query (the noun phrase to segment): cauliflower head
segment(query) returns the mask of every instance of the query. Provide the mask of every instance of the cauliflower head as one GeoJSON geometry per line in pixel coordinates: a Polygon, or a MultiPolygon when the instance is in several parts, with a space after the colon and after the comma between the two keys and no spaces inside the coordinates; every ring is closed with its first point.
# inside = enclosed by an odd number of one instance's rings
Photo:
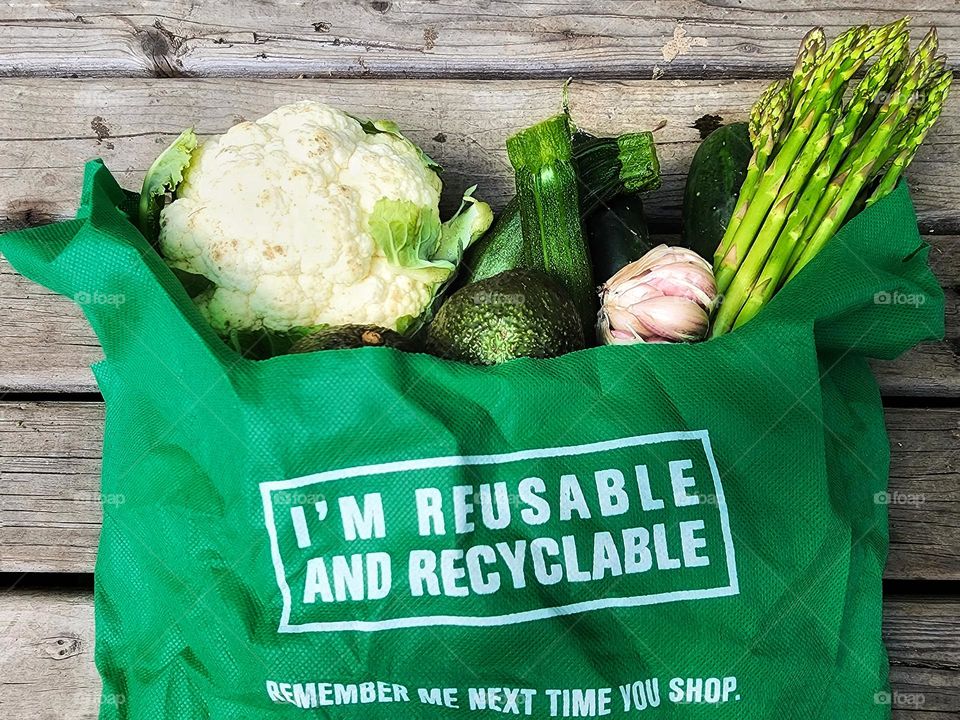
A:
{"type": "MultiPolygon", "coordinates": [[[[180,142],[180,162],[166,158],[174,166],[175,200],[159,212],[158,244],[170,266],[208,279],[212,285],[195,298],[202,313],[220,334],[251,330],[286,331],[317,326],[355,324],[376,325],[404,332],[426,312],[440,288],[451,278],[467,246],[483,234],[493,221],[489,206],[473,199],[471,187],[457,216],[441,224],[438,207],[442,185],[436,164],[387,121],[366,122],[317,102],[305,101],[281,107],[255,122],[243,122],[200,145],[180,142]]],[[[156,162],[161,179],[152,186],[163,188],[163,155],[156,162]]]]}

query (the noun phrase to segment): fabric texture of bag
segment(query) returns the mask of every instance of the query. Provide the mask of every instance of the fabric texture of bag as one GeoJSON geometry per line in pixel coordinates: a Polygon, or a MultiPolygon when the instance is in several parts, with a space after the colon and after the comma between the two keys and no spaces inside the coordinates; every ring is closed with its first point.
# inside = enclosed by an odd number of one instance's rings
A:
{"type": "Polygon", "coordinates": [[[102,343],[105,359],[93,368],[106,405],[102,487],[106,503],[95,577],[96,659],[104,684],[101,720],[240,720],[270,718],[457,718],[515,713],[525,717],[776,718],[888,718],[886,654],[881,639],[882,574],[888,546],[886,494],[889,452],[880,395],[866,358],[891,358],[943,331],[943,294],[930,271],[906,185],[852,220],[754,320],[730,334],[700,344],[599,347],[548,360],[523,359],[482,369],[388,348],[329,351],[255,361],[241,358],[208,327],[180,283],[130,221],[131,197],[98,161],[88,164],[80,212],[74,220],[0,237],[0,250],[22,274],[78,302],[102,343]]]}

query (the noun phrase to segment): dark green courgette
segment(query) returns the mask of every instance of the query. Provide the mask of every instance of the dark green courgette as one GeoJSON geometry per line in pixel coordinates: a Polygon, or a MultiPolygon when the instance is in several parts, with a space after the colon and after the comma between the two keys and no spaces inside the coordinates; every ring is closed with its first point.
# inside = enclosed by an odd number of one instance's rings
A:
{"type": "MultiPolygon", "coordinates": [[[[599,206],[622,193],[652,190],[660,186],[660,168],[652,134],[648,132],[629,133],[616,137],[597,137],[577,130],[572,139],[573,155],[578,181],[581,214],[585,216],[599,206]]],[[[524,267],[522,255],[522,238],[519,203],[515,196],[499,215],[494,225],[486,235],[469,248],[462,262],[457,284],[463,285],[490,277],[506,270],[524,267]]]]}
{"type": "Polygon", "coordinates": [[[574,165],[571,132],[568,116],[561,114],[519,132],[506,140],[508,157],[514,169],[520,212],[523,250],[522,259],[524,269],[541,270],[561,285],[569,294],[586,328],[593,325],[595,294],[589,257],[581,221],[578,181],[574,165]]]}
{"type": "Polygon", "coordinates": [[[719,127],[702,142],[695,155],[688,173],[682,209],[682,245],[693,250],[712,263],[715,250],[720,244],[734,210],[752,152],[747,123],[736,123],[719,127]]]}
{"type": "Polygon", "coordinates": [[[599,284],[604,282],[629,263],[640,258],[653,247],[644,213],[642,200],[637,194],[625,194],[614,199],[605,206],[598,208],[587,220],[585,224],[595,281],[599,284]]]}

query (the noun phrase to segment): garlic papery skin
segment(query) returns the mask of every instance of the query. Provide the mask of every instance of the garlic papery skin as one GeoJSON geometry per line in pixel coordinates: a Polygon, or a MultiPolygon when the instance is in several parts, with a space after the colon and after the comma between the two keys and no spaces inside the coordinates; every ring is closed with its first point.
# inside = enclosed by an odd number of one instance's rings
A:
{"type": "Polygon", "coordinates": [[[697,254],[685,248],[660,245],[637,260],[624,266],[600,288],[601,308],[598,320],[598,336],[604,344],[695,342],[704,338],[709,330],[709,317],[717,299],[717,288],[711,266],[697,254]]]}

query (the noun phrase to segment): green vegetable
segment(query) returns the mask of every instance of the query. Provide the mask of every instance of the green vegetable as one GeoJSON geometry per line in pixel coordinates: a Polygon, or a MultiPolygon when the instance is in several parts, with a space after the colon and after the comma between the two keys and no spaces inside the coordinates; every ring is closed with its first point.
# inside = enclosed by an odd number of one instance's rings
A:
{"type": "MultiPolygon", "coordinates": [[[[892,153],[892,148],[907,149],[912,143],[904,144],[904,136],[909,137],[918,127],[911,113],[918,101],[918,89],[929,77],[930,65],[934,59],[937,46],[935,33],[931,32],[918,49],[902,79],[880,110],[876,118],[864,135],[851,150],[831,184],[836,189],[835,200],[811,236],[791,272],[791,277],[816,255],[844,221],[859,193],[875,177],[892,153]]],[[[952,73],[944,72],[934,79],[932,86],[923,98],[923,114],[932,118],[930,125],[939,117],[952,80],[952,73]]]]}
{"type": "Polygon", "coordinates": [[[369,231],[381,252],[392,265],[416,272],[424,282],[438,282],[448,277],[454,268],[453,263],[434,257],[439,245],[441,225],[437,208],[424,208],[408,200],[381,198],[376,202],[369,220],[369,231]]]}
{"type": "MultiPolygon", "coordinates": [[[[660,186],[660,168],[652,134],[648,132],[630,133],[614,138],[599,138],[580,131],[574,133],[572,141],[575,166],[579,183],[581,215],[585,217],[592,211],[622,193],[652,190],[660,186]]],[[[462,284],[490,277],[508,269],[523,267],[523,246],[519,202],[515,196],[500,214],[491,231],[470,248],[464,258],[461,275],[462,284]]]]}
{"type": "Polygon", "coordinates": [[[541,358],[558,356],[584,347],[584,336],[579,312],[562,286],[544,273],[526,270],[509,270],[492,277],[464,286],[447,299],[428,328],[427,343],[428,351],[443,358],[481,365],[501,363],[519,357],[541,358]]]}
{"type": "Polygon", "coordinates": [[[399,333],[389,329],[376,326],[360,325],[345,325],[321,329],[313,332],[301,338],[290,347],[289,353],[303,353],[328,350],[356,348],[370,346],[384,346],[398,348],[404,348],[408,340],[399,333]]]}
{"type": "Polygon", "coordinates": [[[660,167],[653,136],[650,132],[627,133],[614,138],[600,138],[578,130],[572,137],[574,164],[580,184],[581,198],[580,202],[581,212],[586,216],[604,203],[622,193],[635,193],[654,190],[660,187],[661,182],[660,167]]]}
{"type": "Polygon", "coordinates": [[[736,318],[734,328],[751,319],[779,288],[785,273],[796,261],[812,231],[822,221],[830,202],[829,188],[825,189],[853,141],[860,123],[866,116],[878,95],[888,83],[891,75],[903,62],[908,51],[908,36],[904,32],[894,38],[857,86],[841,118],[834,128],[825,154],[815,169],[775,243],[769,257],[755,281],[736,318]]]}
{"type": "Polygon", "coordinates": [[[589,258],[580,217],[578,182],[572,159],[572,147],[569,121],[567,115],[558,115],[518,133],[507,140],[508,157],[515,170],[522,229],[524,267],[543,271],[561,284],[569,294],[581,317],[584,328],[593,327],[594,289],[589,258]]]}
{"type": "Polygon", "coordinates": [[[768,257],[774,241],[787,219],[807,178],[830,141],[830,133],[836,118],[836,112],[827,112],[821,116],[793,166],[786,180],[782,185],[756,239],[752,244],[747,255],[734,277],[714,319],[714,332],[719,334],[731,328],[768,257]]]}
{"type": "Polygon", "coordinates": [[[638,259],[653,248],[643,209],[642,199],[637,194],[625,194],[612,200],[605,206],[598,208],[587,220],[585,224],[594,277],[598,282],[607,280],[626,265],[638,259]]]}
{"type": "MultiPolygon", "coordinates": [[[[767,213],[776,200],[785,178],[821,115],[838,100],[847,81],[878,47],[864,27],[856,27],[844,33],[820,56],[814,56],[815,64],[812,68],[799,61],[790,82],[782,85],[788,97],[796,96],[794,89],[802,84],[805,88],[794,107],[788,106],[783,126],[787,131],[765,169],[759,174],[755,185],[745,183],[738,200],[737,224],[730,227],[722,245],[724,252],[715,267],[718,289],[721,294],[725,293],[751,245],[767,213]]],[[[809,51],[805,41],[801,48],[800,56],[806,57],[809,51]]],[[[887,32],[891,26],[885,26],[874,32],[887,32]]],[[[760,127],[766,128],[767,123],[761,120],[760,127]]]]}
{"type": "Polygon", "coordinates": [[[753,108],[750,137],[755,151],[730,224],[714,257],[718,289],[725,295],[713,321],[712,335],[720,335],[751,320],[785,282],[794,276],[819,252],[853,213],[890,193],[941,112],[952,78],[943,57],[937,57],[937,33],[932,29],[911,56],[905,19],[876,28],[858,27],[846,31],[824,50],[819,28],[805,38],[792,79],[772,85],[753,108]],[[873,55],[878,57],[845,101],[845,91],[853,76],[873,55]]]}
{"type": "Polygon", "coordinates": [[[900,148],[875,189],[866,202],[866,208],[888,194],[893,190],[906,168],[912,161],[929,131],[936,122],[944,105],[952,80],[952,75],[945,73],[936,77],[927,90],[926,101],[918,115],[913,127],[907,129],[900,148]]]}
{"type": "Polygon", "coordinates": [[[192,128],[182,132],[175,141],[158,156],[145,175],[138,204],[138,226],[142,234],[152,243],[156,243],[159,233],[160,212],[163,208],[165,196],[169,193],[175,193],[177,187],[183,180],[183,173],[189,165],[197,146],[196,134],[192,128]]]}
{"type": "Polygon", "coordinates": [[[448,223],[440,223],[439,211],[436,207],[424,208],[408,200],[381,198],[375,203],[368,225],[370,233],[380,250],[392,265],[412,271],[424,282],[443,282],[451,277],[466,247],[489,227],[492,220],[492,210],[484,203],[477,203],[472,196],[475,186],[465,192],[460,210],[448,223]]]}
{"type": "Polygon", "coordinates": [[[748,164],[746,175],[740,189],[734,212],[729,221],[720,244],[714,252],[714,264],[715,270],[724,261],[737,262],[735,257],[727,258],[735,254],[736,250],[731,253],[732,242],[749,206],[749,199],[753,194],[774,150],[778,136],[786,119],[790,85],[784,82],[773,82],[761,96],[751,113],[749,125],[749,132],[754,151],[748,164]]]}
{"type": "Polygon", "coordinates": [[[736,207],[738,193],[744,181],[753,152],[747,122],[725,125],[712,132],[699,146],[688,171],[682,209],[682,245],[711,260],[722,239],[736,207]]]}

